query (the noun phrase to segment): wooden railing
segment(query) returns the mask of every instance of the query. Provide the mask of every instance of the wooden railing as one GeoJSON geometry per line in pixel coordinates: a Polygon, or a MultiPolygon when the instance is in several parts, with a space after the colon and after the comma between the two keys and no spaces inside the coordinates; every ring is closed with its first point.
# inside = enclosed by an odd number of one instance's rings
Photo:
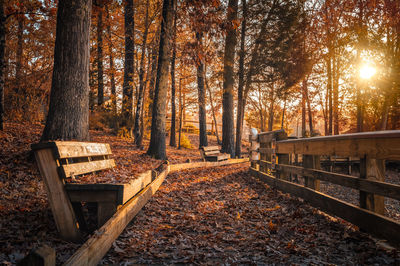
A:
{"type": "Polygon", "coordinates": [[[302,198],[315,207],[344,219],[371,233],[395,243],[400,243],[400,223],[385,216],[385,207],[384,196],[400,201],[400,185],[385,183],[385,160],[400,160],[400,130],[349,134],[344,135],[295,139],[288,139],[286,133],[282,130],[257,134],[259,135],[250,137],[252,144],[252,151],[250,172],[255,176],[272,187],[302,198]],[[359,167],[358,176],[328,171],[321,169],[321,157],[331,157],[340,156],[357,160],[359,167]],[[354,189],[359,191],[359,206],[347,202],[319,192],[321,180],[334,184],[354,189]],[[293,176],[296,181],[298,176],[304,177],[303,186],[297,182],[292,182],[293,176]]]}

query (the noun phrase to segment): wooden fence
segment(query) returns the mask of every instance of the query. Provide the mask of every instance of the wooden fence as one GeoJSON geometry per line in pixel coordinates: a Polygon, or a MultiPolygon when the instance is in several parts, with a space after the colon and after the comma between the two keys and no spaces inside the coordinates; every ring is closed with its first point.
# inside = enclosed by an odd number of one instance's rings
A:
{"type": "Polygon", "coordinates": [[[385,207],[384,196],[400,201],[400,185],[385,183],[385,160],[400,160],[400,130],[392,131],[370,132],[332,136],[297,139],[288,139],[286,133],[282,130],[278,130],[259,134],[250,138],[252,145],[251,163],[250,172],[261,180],[269,185],[282,191],[304,199],[311,205],[324,211],[342,218],[371,233],[397,244],[400,244],[400,223],[385,216],[385,207]],[[355,158],[359,163],[359,172],[356,176],[323,170],[321,168],[321,157],[338,156],[349,158],[355,158]],[[354,189],[359,191],[359,206],[346,202],[320,192],[320,180],[334,184],[354,189]],[[298,175],[304,178],[304,185],[292,181],[292,179],[298,180],[298,175]]]}

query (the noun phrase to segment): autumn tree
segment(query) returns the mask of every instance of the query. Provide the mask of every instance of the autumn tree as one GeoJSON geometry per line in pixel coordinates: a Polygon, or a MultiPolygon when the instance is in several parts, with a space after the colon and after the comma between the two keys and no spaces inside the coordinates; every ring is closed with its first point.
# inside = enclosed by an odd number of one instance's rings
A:
{"type": "Polygon", "coordinates": [[[134,62],[134,0],[124,0],[124,7],[125,29],[125,51],[124,70],[123,89],[122,108],[121,115],[122,119],[121,124],[122,126],[127,128],[128,132],[131,133],[133,125],[133,88],[134,62]]]}
{"type": "Polygon", "coordinates": [[[165,129],[166,117],[166,103],[168,87],[168,67],[170,63],[171,46],[170,46],[172,23],[173,25],[173,15],[176,3],[176,0],[164,0],[163,3],[161,25],[160,39],[158,59],[157,75],[154,93],[154,99],[152,115],[151,134],[150,144],[147,153],[148,154],[158,159],[166,159],[165,129]]]}
{"type": "Polygon", "coordinates": [[[6,31],[5,26],[6,18],[4,12],[4,0],[0,0],[0,130],[4,129],[4,95],[5,83],[4,78],[5,72],[4,74],[5,64],[5,39],[6,31]]]}
{"type": "Polygon", "coordinates": [[[222,144],[221,151],[229,154],[234,158],[234,105],[233,101],[234,93],[234,73],[235,51],[237,40],[236,32],[237,28],[237,20],[238,0],[230,0],[228,4],[227,17],[227,32],[225,42],[224,60],[223,81],[223,113],[222,144]]]}
{"type": "Polygon", "coordinates": [[[92,0],[78,0],[76,1],[59,1],[57,15],[56,41],[54,55],[54,64],[49,111],[46,123],[41,140],[53,140],[57,139],[68,140],[74,139],[79,140],[89,140],[89,126],[88,121],[89,109],[89,33],[92,4],[92,0]]]}

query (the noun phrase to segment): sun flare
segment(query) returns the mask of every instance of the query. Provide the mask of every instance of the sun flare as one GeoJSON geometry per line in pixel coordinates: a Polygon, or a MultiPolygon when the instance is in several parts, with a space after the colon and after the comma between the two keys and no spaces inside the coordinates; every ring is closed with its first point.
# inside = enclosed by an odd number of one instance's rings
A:
{"type": "Polygon", "coordinates": [[[366,64],[367,65],[363,65],[360,69],[360,73],[359,73],[361,78],[364,79],[369,79],[373,76],[375,75],[376,71],[376,69],[375,68],[371,66],[366,64]]]}

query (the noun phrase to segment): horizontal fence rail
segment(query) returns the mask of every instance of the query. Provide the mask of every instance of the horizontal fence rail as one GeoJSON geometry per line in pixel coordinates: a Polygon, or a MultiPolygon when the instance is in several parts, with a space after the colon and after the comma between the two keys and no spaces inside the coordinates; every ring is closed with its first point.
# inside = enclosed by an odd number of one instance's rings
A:
{"type": "Polygon", "coordinates": [[[250,137],[251,147],[251,173],[270,186],[304,199],[313,206],[344,219],[375,235],[385,238],[394,243],[400,244],[400,223],[385,216],[385,197],[400,200],[400,185],[385,182],[385,160],[400,160],[400,130],[390,131],[371,132],[322,137],[322,136],[298,139],[288,139],[287,134],[282,130],[266,132],[250,137]],[[320,180],[356,190],[358,190],[359,206],[352,204],[320,192],[320,180]],[[299,184],[299,177],[301,177],[304,184],[299,184]],[[343,165],[347,167],[346,173],[344,173],[343,165]],[[340,165],[342,169],[337,170],[340,165]]]}

